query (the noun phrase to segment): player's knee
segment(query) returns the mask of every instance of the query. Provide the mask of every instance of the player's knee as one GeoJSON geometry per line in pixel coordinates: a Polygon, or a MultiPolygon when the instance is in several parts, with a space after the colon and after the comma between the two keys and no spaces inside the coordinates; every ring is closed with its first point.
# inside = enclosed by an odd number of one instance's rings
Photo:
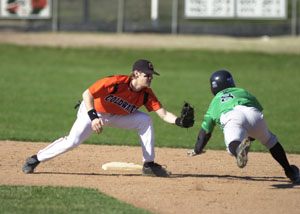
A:
{"type": "Polygon", "coordinates": [[[65,144],[65,149],[68,150],[76,147],[79,146],[80,142],[80,138],[79,137],[69,136],[68,135],[67,140],[65,144]]]}
{"type": "Polygon", "coordinates": [[[141,123],[149,125],[150,124],[152,124],[152,117],[151,116],[147,114],[143,114],[143,116],[142,114],[140,118],[141,122],[141,123]]]}
{"type": "Polygon", "coordinates": [[[272,148],[276,145],[278,141],[277,137],[273,134],[271,132],[271,134],[269,138],[266,142],[262,142],[262,143],[266,148],[270,150],[272,148]]]}
{"type": "Polygon", "coordinates": [[[232,141],[231,143],[230,141],[228,148],[230,153],[234,155],[235,157],[237,154],[237,152],[236,151],[241,142],[239,141],[232,141]]]}
{"type": "Polygon", "coordinates": [[[153,130],[153,125],[151,116],[146,114],[143,114],[139,119],[138,125],[137,128],[139,131],[140,132],[145,132],[145,131],[150,129],[153,130]]]}

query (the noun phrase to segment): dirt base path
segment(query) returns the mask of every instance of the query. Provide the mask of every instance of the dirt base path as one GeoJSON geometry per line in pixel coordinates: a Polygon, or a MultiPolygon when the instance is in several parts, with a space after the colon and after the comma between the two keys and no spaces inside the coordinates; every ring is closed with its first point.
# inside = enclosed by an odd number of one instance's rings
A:
{"type": "MultiPolygon", "coordinates": [[[[158,213],[190,213],[211,213],[218,214],[231,213],[280,214],[284,213],[295,214],[300,214],[300,187],[290,184],[279,165],[273,160],[270,154],[250,152],[248,166],[241,170],[236,166],[235,159],[225,151],[216,151],[208,150],[205,154],[195,157],[186,157],[186,149],[156,148],[156,162],[167,165],[173,174],[171,178],[161,178],[145,177],[141,175],[141,171],[105,171],[100,167],[105,163],[115,161],[129,162],[141,164],[141,147],[128,147],[83,145],[52,160],[40,164],[34,174],[23,174],[21,169],[26,158],[45,147],[49,143],[39,143],[0,141],[0,185],[28,185],[75,186],[96,188],[102,192],[138,207],[158,213]]],[[[290,162],[300,166],[300,155],[288,155],[290,162]]]]}

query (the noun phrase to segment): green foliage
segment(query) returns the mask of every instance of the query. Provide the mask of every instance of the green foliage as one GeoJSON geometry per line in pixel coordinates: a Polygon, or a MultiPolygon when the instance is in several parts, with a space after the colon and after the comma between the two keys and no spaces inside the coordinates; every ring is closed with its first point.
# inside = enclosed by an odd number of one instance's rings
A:
{"type": "Polygon", "coordinates": [[[70,188],[64,187],[52,187],[48,186],[44,187],[8,186],[0,186],[0,205],[2,214],[30,214],[34,213],[55,214],[71,214],[114,214],[123,213],[134,214],[149,213],[149,212],[142,210],[103,194],[95,189],[91,189],[75,187],[70,188]]]}
{"type": "MultiPolygon", "coordinates": [[[[146,58],[153,62],[155,69],[162,75],[158,77],[155,76],[151,87],[163,105],[166,110],[179,115],[183,101],[188,101],[195,109],[196,122],[193,128],[183,129],[163,122],[155,113],[151,112],[155,130],[155,143],[156,147],[193,148],[203,117],[212,98],[209,86],[209,78],[212,72],[219,69],[227,69],[233,74],[238,87],[242,87],[257,96],[264,108],[264,114],[269,127],[278,137],[287,152],[292,153],[300,153],[300,144],[296,144],[299,127],[297,120],[300,114],[296,101],[300,76],[298,71],[300,66],[299,55],[275,54],[267,54],[252,52],[233,52],[190,50],[140,50],[97,48],[60,48],[38,47],[24,47],[9,45],[0,45],[0,75],[0,95],[1,99],[0,112],[0,139],[51,142],[60,137],[67,135],[76,117],[76,111],[73,107],[81,97],[83,91],[100,78],[114,74],[129,74],[134,61],[140,58],[146,58]]],[[[105,128],[103,134],[99,135],[94,134],[84,143],[99,144],[140,146],[138,134],[134,131],[105,128]]],[[[210,149],[224,149],[225,147],[220,129],[216,127],[211,140],[206,147],[210,149]]],[[[254,143],[251,151],[266,151],[266,149],[258,143],[254,143]]]]}

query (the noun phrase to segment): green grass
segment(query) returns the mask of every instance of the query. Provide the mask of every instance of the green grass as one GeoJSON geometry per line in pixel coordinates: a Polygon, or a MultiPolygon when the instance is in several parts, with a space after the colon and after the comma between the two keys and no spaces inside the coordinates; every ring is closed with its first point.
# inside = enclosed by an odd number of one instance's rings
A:
{"type": "MultiPolygon", "coordinates": [[[[300,79],[299,70],[300,64],[299,55],[267,54],[251,52],[232,52],[185,50],[135,50],[100,48],[77,48],[22,47],[2,44],[0,48],[0,139],[7,140],[41,141],[50,142],[62,136],[67,135],[76,117],[76,111],[73,107],[81,97],[82,92],[98,79],[113,74],[129,74],[134,61],[139,58],[146,58],[152,61],[155,68],[162,75],[155,78],[152,84],[152,88],[165,108],[174,113],[178,114],[184,101],[188,101],[195,107],[196,121],[195,126],[187,130],[166,123],[159,119],[155,113],[150,113],[153,117],[155,132],[155,143],[157,147],[192,148],[198,135],[203,115],[206,111],[212,97],[209,87],[209,78],[212,72],[219,69],[227,69],[233,74],[238,87],[243,87],[256,96],[264,107],[264,114],[270,128],[278,137],[287,152],[292,153],[300,153],[300,145],[297,138],[299,127],[298,119],[300,115],[297,103],[300,79]]],[[[147,213],[107,196],[93,189],[49,187],[0,186],[0,201],[1,213],[73,213],[147,213]]],[[[103,134],[90,136],[85,143],[98,144],[139,146],[140,142],[136,132],[109,128],[105,128],[103,134]]],[[[207,145],[207,149],[225,149],[223,137],[220,129],[216,127],[211,140],[207,145]]],[[[251,151],[267,151],[262,145],[256,142],[252,147],[251,151]]]]}
{"type": "MultiPolygon", "coordinates": [[[[0,49],[0,96],[1,100],[0,111],[0,139],[7,140],[42,141],[51,142],[62,136],[67,135],[76,117],[76,111],[73,107],[81,97],[82,92],[98,79],[113,74],[129,74],[134,60],[141,58],[146,58],[152,61],[155,68],[162,75],[155,78],[152,84],[152,88],[165,108],[178,115],[184,101],[188,101],[195,107],[196,121],[195,126],[187,130],[165,123],[154,112],[150,113],[153,117],[155,132],[155,143],[157,147],[192,148],[196,140],[203,116],[207,109],[212,96],[209,87],[209,78],[212,72],[219,69],[228,69],[234,76],[237,86],[245,88],[251,93],[257,96],[264,108],[265,117],[270,129],[276,134],[288,153],[300,153],[300,144],[296,144],[299,127],[298,119],[300,115],[297,105],[298,91],[300,79],[299,70],[300,64],[299,55],[277,54],[268,54],[252,52],[234,52],[187,50],[137,50],[98,48],[60,48],[38,47],[24,47],[1,44],[0,49]]],[[[110,128],[105,128],[103,134],[90,136],[85,143],[113,145],[123,145],[140,146],[137,132],[110,128]]],[[[207,145],[207,149],[225,149],[221,130],[217,126],[211,140],[207,145]]],[[[267,151],[258,143],[254,143],[251,151],[267,151]]]]}
{"type": "Polygon", "coordinates": [[[134,214],[151,213],[143,210],[105,195],[94,189],[71,187],[51,187],[47,186],[43,187],[7,186],[0,186],[0,200],[1,214],[34,214],[38,213],[51,214],[104,214],[134,214]]]}

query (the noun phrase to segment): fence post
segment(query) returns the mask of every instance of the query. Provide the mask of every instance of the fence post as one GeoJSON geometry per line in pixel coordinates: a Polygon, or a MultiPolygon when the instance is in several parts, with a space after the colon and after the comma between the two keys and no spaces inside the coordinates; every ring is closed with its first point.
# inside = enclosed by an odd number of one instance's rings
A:
{"type": "Polygon", "coordinates": [[[291,21],[291,32],[292,36],[297,36],[297,0],[292,0],[292,6],[291,21]]]}
{"type": "Polygon", "coordinates": [[[57,32],[58,30],[58,0],[53,0],[52,3],[52,32],[57,32]]]}
{"type": "Polygon", "coordinates": [[[84,0],[83,3],[83,19],[84,23],[87,23],[89,19],[89,0],[84,0]]]}
{"type": "Polygon", "coordinates": [[[171,26],[172,34],[177,34],[178,32],[178,0],[173,0],[172,3],[172,22],[171,26]]]}
{"type": "Polygon", "coordinates": [[[157,27],[159,25],[158,22],[158,16],[159,4],[159,0],[151,0],[151,17],[152,25],[153,27],[157,27]]]}
{"type": "Polygon", "coordinates": [[[117,33],[121,33],[123,32],[124,18],[124,0],[119,0],[118,3],[118,11],[117,18],[118,16],[117,21],[117,33]]]}

